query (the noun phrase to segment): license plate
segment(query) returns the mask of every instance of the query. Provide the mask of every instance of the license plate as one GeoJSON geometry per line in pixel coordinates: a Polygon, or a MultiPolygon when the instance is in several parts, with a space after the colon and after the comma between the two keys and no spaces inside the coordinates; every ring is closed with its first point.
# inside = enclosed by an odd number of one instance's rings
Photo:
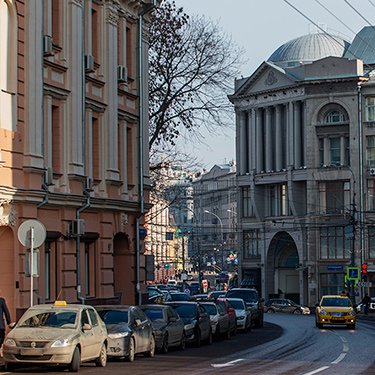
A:
{"type": "Polygon", "coordinates": [[[21,349],[20,351],[20,355],[27,356],[42,356],[43,354],[43,349],[21,349]]]}

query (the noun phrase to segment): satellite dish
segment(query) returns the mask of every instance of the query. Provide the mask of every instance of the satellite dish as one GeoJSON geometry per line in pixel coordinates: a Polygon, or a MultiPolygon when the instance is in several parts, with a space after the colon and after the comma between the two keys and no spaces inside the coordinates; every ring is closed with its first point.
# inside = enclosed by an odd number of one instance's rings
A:
{"type": "Polygon", "coordinates": [[[33,247],[36,248],[43,244],[46,238],[46,229],[44,225],[40,221],[31,219],[25,221],[19,226],[18,233],[18,239],[25,247],[30,248],[31,246],[31,227],[34,231],[34,240],[33,247]]]}

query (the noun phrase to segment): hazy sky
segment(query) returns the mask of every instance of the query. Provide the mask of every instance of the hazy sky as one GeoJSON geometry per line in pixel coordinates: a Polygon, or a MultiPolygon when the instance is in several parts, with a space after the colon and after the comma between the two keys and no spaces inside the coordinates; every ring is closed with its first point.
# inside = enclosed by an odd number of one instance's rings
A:
{"type": "MultiPolygon", "coordinates": [[[[225,32],[240,46],[244,48],[247,62],[241,69],[241,75],[248,76],[281,45],[288,41],[311,32],[315,32],[317,28],[313,24],[289,5],[283,0],[175,0],[176,4],[183,7],[186,13],[203,15],[215,21],[219,22],[225,32]]],[[[362,15],[369,23],[375,24],[375,0],[287,0],[313,21],[330,33],[338,35],[351,42],[358,31],[369,24],[360,16],[362,15]],[[357,14],[348,4],[352,5],[361,15],[357,14]]],[[[205,144],[192,143],[185,146],[186,151],[195,154],[208,170],[215,164],[220,164],[235,158],[235,133],[234,126],[218,137],[210,134],[205,135],[205,144]]]]}

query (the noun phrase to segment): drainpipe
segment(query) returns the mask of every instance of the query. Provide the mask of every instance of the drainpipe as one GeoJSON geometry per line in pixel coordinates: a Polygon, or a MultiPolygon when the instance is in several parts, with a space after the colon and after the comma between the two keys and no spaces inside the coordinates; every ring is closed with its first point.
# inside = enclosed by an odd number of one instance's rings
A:
{"type": "Polygon", "coordinates": [[[359,212],[360,234],[361,258],[361,263],[364,263],[366,260],[366,255],[364,239],[365,239],[364,234],[364,197],[363,174],[363,140],[362,117],[362,99],[361,84],[359,83],[357,87],[358,95],[358,126],[359,158],[359,196],[360,200],[359,205],[359,212]]]}
{"type": "Polygon", "coordinates": [[[85,302],[85,298],[81,293],[81,270],[80,249],[81,237],[80,216],[81,212],[82,212],[87,209],[91,206],[91,197],[90,192],[86,189],[84,189],[83,194],[85,195],[86,199],[86,203],[76,211],[77,228],[76,249],[76,264],[77,270],[76,274],[77,294],[77,299],[81,301],[83,305],[85,302]]]}
{"type": "Polygon", "coordinates": [[[142,302],[140,268],[140,255],[141,251],[140,240],[140,218],[144,215],[145,211],[144,204],[145,204],[144,189],[144,144],[143,146],[144,139],[143,135],[144,129],[144,107],[143,103],[144,99],[144,82],[143,71],[144,67],[143,62],[143,16],[150,12],[156,7],[156,0],[153,0],[152,4],[148,4],[151,6],[145,6],[139,15],[139,57],[139,116],[140,120],[139,125],[139,175],[140,181],[139,185],[140,203],[140,214],[136,220],[136,285],[137,299],[139,306],[142,302]]]}
{"type": "Polygon", "coordinates": [[[48,204],[49,198],[49,192],[48,187],[44,182],[42,185],[42,188],[45,192],[46,193],[44,197],[42,202],[40,202],[37,206],[37,208],[39,208],[47,204],[48,204]]]}

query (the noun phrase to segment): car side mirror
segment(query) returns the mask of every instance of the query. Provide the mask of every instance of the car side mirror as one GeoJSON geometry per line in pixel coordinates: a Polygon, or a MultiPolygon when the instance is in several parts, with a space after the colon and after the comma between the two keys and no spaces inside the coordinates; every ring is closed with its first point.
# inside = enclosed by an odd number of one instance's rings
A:
{"type": "Polygon", "coordinates": [[[169,317],[169,322],[173,323],[177,321],[177,318],[175,317],[169,317]]]}
{"type": "Polygon", "coordinates": [[[204,318],[208,315],[205,313],[200,313],[199,316],[200,318],[204,318]]]}
{"type": "Polygon", "coordinates": [[[86,323],[84,325],[83,323],[82,330],[84,331],[88,331],[92,329],[92,326],[90,324],[86,323]]]}
{"type": "Polygon", "coordinates": [[[141,325],[141,320],[139,319],[135,319],[135,326],[137,326],[137,327],[141,325]]]}

